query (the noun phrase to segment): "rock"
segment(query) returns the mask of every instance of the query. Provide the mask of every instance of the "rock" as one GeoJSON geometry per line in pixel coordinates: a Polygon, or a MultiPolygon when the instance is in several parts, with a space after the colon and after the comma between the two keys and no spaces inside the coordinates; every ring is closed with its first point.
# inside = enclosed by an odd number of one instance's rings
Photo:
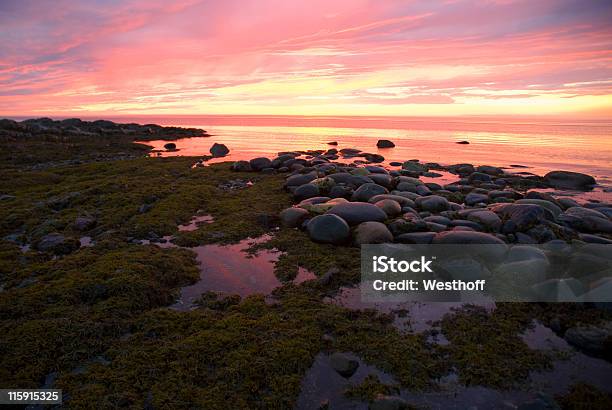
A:
{"type": "Polygon", "coordinates": [[[579,234],[579,238],[583,241],[589,243],[608,244],[612,244],[612,240],[597,235],[587,234],[579,234]]]}
{"type": "Polygon", "coordinates": [[[361,151],[362,150],[351,148],[344,148],[340,150],[340,153],[344,156],[353,156],[358,155],[361,151]]]}
{"type": "Polygon", "coordinates": [[[476,222],[484,226],[492,231],[499,231],[502,225],[502,221],[497,214],[491,211],[487,210],[481,210],[483,211],[472,212],[467,215],[468,220],[476,222]]]}
{"type": "Polygon", "coordinates": [[[328,145],[337,146],[338,144],[338,142],[336,141],[332,141],[327,143],[328,145]]]}
{"type": "Polygon", "coordinates": [[[370,203],[354,202],[349,202],[347,203],[343,203],[336,205],[327,212],[327,214],[337,215],[346,221],[348,224],[353,225],[359,224],[363,222],[373,221],[380,222],[384,221],[387,217],[386,213],[378,207],[370,203]]]}
{"type": "Polygon", "coordinates": [[[359,366],[359,362],[348,355],[343,353],[333,353],[330,357],[330,363],[332,368],[338,373],[342,376],[346,378],[350,378],[356,371],[359,366]]]}
{"type": "Polygon", "coordinates": [[[368,244],[376,244],[393,242],[393,236],[385,224],[379,222],[375,222],[364,222],[358,225],[355,231],[354,243],[357,245],[368,244]]]}
{"type": "Polygon", "coordinates": [[[209,150],[209,151],[213,157],[222,157],[227,155],[230,151],[227,147],[226,145],[222,144],[214,143],[209,150]]]}
{"type": "Polygon", "coordinates": [[[387,174],[373,173],[375,174],[370,174],[369,177],[373,182],[384,187],[391,190],[392,186],[393,178],[389,175],[387,174]]]}
{"type": "Polygon", "coordinates": [[[559,215],[558,220],[567,225],[582,232],[593,233],[612,233],[612,222],[603,214],[595,210],[581,207],[570,207],[563,214],[559,215]]]}
{"type": "Polygon", "coordinates": [[[426,172],[430,169],[429,168],[423,164],[418,163],[418,162],[411,161],[407,161],[402,164],[402,169],[405,170],[419,173],[422,172],[426,172]]]}
{"type": "Polygon", "coordinates": [[[468,183],[472,184],[476,182],[484,182],[489,183],[487,182],[492,182],[492,179],[490,175],[480,172],[473,172],[468,178],[468,183]]]}
{"type": "Polygon", "coordinates": [[[411,233],[406,233],[398,235],[395,239],[397,242],[411,244],[430,244],[437,233],[433,232],[413,232],[411,233]]]}
{"type": "Polygon", "coordinates": [[[589,189],[596,184],[596,180],[591,176],[586,174],[567,171],[553,171],[548,173],[543,177],[544,181],[555,188],[570,189],[576,189],[580,190],[589,189]]]}
{"type": "Polygon", "coordinates": [[[547,200],[539,199],[533,199],[527,198],[525,199],[520,199],[514,202],[520,204],[531,204],[538,205],[547,210],[555,217],[559,215],[564,211],[560,208],[554,203],[547,200]]]}
{"type": "Polygon", "coordinates": [[[483,166],[478,166],[476,169],[477,172],[495,176],[503,174],[503,170],[501,168],[487,165],[481,165],[483,166]]]}
{"type": "Polygon", "coordinates": [[[309,183],[309,182],[314,180],[317,178],[315,174],[311,173],[307,174],[303,174],[293,175],[287,178],[286,183],[285,181],[285,186],[289,187],[293,187],[298,186],[309,183]]]}
{"type": "Polygon", "coordinates": [[[168,150],[176,150],[176,144],[174,143],[166,143],[164,146],[165,149],[168,150]]]}
{"type": "Polygon", "coordinates": [[[466,195],[465,200],[465,204],[469,206],[472,206],[481,203],[488,203],[489,199],[488,195],[476,193],[473,192],[466,195]]]}
{"type": "Polygon", "coordinates": [[[384,161],[385,159],[382,155],[371,153],[365,153],[363,155],[366,160],[367,161],[373,163],[380,163],[384,161]]]}
{"type": "Polygon", "coordinates": [[[347,242],[350,236],[350,229],[346,221],[337,215],[329,214],[316,216],[309,221],[307,225],[307,229],[309,236],[313,241],[325,243],[340,244],[347,242]]]}
{"type": "Polygon", "coordinates": [[[469,141],[463,140],[461,141],[457,141],[456,144],[466,145],[470,144],[469,141]]]}
{"type": "Polygon", "coordinates": [[[316,197],[320,195],[320,191],[318,186],[308,183],[310,184],[305,184],[298,187],[294,190],[293,195],[297,200],[301,200],[309,198],[316,197]]]}
{"type": "Polygon", "coordinates": [[[356,201],[367,202],[371,198],[377,195],[388,194],[388,190],[380,185],[373,183],[367,183],[360,186],[353,194],[351,200],[356,201]]]}
{"type": "Polygon", "coordinates": [[[92,228],[96,225],[96,219],[92,217],[82,216],[81,217],[77,217],[73,225],[73,229],[80,231],[84,231],[88,230],[92,228]]]}
{"type": "Polygon", "coordinates": [[[421,197],[416,199],[415,203],[418,208],[424,211],[427,211],[435,213],[447,210],[449,207],[449,203],[447,199],[443,197],[436,195],[429,195],[431,196],[421,197]]]}
{"type": "Polygon", "coordinates": [[[489,234],[480,232],[458,231],[444,231],[446,232],[437,233],[435,237],[433,238],[432,243],[437,244],[505,244],[501,239],[489,234]]]}
{"type": "Polygon", "coordinates": [[[378,148],[391,148],[395,147],[395,145],[392,141],[383,139],[382,140],[378,140],[377,145],[378,148]]]}
{"type": "Polygon", "coordinates": [[[368,202],[372,203],[376,203],[382,200],[388,199],[399,203],[401,207],[407,207],[405,206],[413,207],[415,206],[414,201],[408,198],[402,196],[389,194],[381,194],[370,198],[368,202]]]}
{"type": "Polygon", "coordinates": [[[417,215],[410,213],[405,213],[402,218],[397,218],[389,223],[388,227],[394,236],[396,237],[402,234],[423,231],[428,231],[429,229],[426,222],[417,215]]]}
{"type": "Polygon", "coordinates": [[[260,171],[265,168],[269,168],[273,166],[271,160],[265,157],[259,157],[257,158],[252,159],[248,162],[250,162],[251,168],[255,171],[260,171]]]}
{"type": "Polygon", "coordinates": [[[346,198],[350,197],[353,193],[353,189],[349,187],[340,185],[335,185],[329,192],[329,196],[332,198],[346,198]]]}
{"type": "Polygon", "coordinates": [[[333,187],[334,187],[336,183],[335,180],[329,177],[326,177],[322,178],[318,178],[308,183],[317,186],[321,192],[330,192],[333,187]]]}
{"type": "Polygon", "coordinates": [[[494,212],[505,221],[509,220],[513,222],[515,230],[520,231],[525,231],[534,226],[546,220],[544,209],[538,205],[528,204],[495,204],[490,206],[490,210],[494,212]]]}
{"type": "Polygon", "coordinates": [[[249,162],[247,161],[237,161],[232,164],[231,169],[231,170],[241,172],[248,172],[252,171],[252,169],[249,162]]]}
{"type": "Polygon", "coordinates": [[[308,211],[302,208],[296,208],[288,208],[282,211],[280,215],[281,222],[284,226],[292,228],[301,226],[303,222],[309,215],[308,211]]]}
{"type": "Polygon", "coordinates": [[[374,400],[369,407],[370,410],[408,410],[412,407],[405,400],[400,397],[394,396],[378,395],[374,400]]]}
{"type": "Polygon", "coordinates": [[[612,345],[612,322],[608,321],[601,325],[580,325],[568,329],[565,333],[564,338],[571,344],[583,350],[596,354],[610,354],[612,345]]]}
{"type": "Polygon", "coordinates": [[[68,239],[63,235],[59,233],[51,233],[42,237],[36,244],[36,249],[42,252],[50,252],[61,255],[68,254],[72,252],[80,247],[80,242],[76,240],[72,239],[68,239]]]}
{"type": "Polygon", "coordinates": [[[402,213],[402,209],[401,205],[397,201],[390,199],[384,199],[374,203],[378,207],[382,209],[389,217],[393,217],[397,216],[402,213]]]}
{"type": "Polygon", "coordinates": [[[579,203],[574,200],[570,198],[559,198],[557,201],[563,210],[573,207],[580,207],[579,203]]]}

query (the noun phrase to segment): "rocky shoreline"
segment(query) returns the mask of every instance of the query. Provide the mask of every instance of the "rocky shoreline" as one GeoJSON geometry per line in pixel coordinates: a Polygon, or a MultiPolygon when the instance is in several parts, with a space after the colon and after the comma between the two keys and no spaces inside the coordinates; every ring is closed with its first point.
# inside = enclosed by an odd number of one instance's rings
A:
{"type": "Polygon", "coordinates": [[[288,174],[284,186],[293,196],[296,205],[281,212],[280,217],[286,227],[305,229],[313,241],[325,243],[357,245],[395,242],[423,244],[431,243],[450,244],[460,243],[481,244],[509,243],[534,244],[555,241],[612,244],[612,204],[597,202],[579,203],[572,199],[540,191],[548,188],[582,190],[590,190],[597,183],[592,176],[568,171],[552,171],[542,177],[533,175],[525,176],[507,173],[502,168],[485,165],[459,164],[445,166],[435,163],[422,163],[415,159],[393,164],[398,168],[389,169],[371,163],[383,162],[379,155],[366,153],[353,149],[333,149],[324,151],[283,152],[273,159],[263,157],[232,163],[232,170],[288,174]],[[418,178],[441,176],[435,171],[456,174],[457,181],[443,185],[432,182],[423,182],[418,178]],[[350,164],[335,161],[360,158],[350,164]]]}
{"type": "Polygon", "coordinates": [[[0,137],[15,138],[27,138],[51,136],[107,137],[119,136],[124,137],[133,137],[142,140],[151,140],[160,139],[175,140],[180,138],[197,137],[205,137],[209,135],[205,131],[197,128],[166,127],[155,124],[117,123],[106,120],[84,121],[78,118],[73,118],[61,120],[55,120],[48,118],[26,119],[20,122],[8,119],[0,119],[0,137]]]}

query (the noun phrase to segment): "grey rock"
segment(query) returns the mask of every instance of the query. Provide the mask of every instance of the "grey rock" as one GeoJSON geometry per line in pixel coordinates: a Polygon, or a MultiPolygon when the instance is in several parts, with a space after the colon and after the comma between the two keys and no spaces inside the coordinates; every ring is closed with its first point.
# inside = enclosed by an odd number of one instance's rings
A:
{"type": "Polygon", "coordinates": [[[309,183],[311,181],[317,178],[316,174],[311,173],[307,173],[309,174],[303,174],[293,175],[287,178],[285,184],[287,187],[298,186],[309,183]]]}
{"type": "Polygon", "coordinates": [[[393,236],[385,224],[378,222],[364,222],[359,224],[355,230],[354,242],[356,245],[369,244],[376,244],[393,242],[393,236]]]}
{"type": "Polygon", "coordinates": [[[377,145],[378,148],[391,148],[395,147],[395,145],[392,141],[383,139],[382,140],[378,140],[377,145]]]}
{"type": "Polygon", "coordinates": [[[214,143],[209,150],[209,151],[213,157],[222,157],[227,155],[230,151],[227,147],[226,145],[222,144],[214,143]]]}
{"type": "Polygon", "coordinates": [[[502,240],[492,235],[480,232],[445,231],[445,232],[437,233],[432,242],[435,244],[505,244],[502,240]]]}
{"type": "Polygon", "coordinates": [[[591,176],[586,174],[567,171],[553,171],[546,174],[543,179],[547,183],[555,188],[572,189],[579,189],[577,190],[589,189],[596,184],[596,180],[591,176]]]}
{"type": "Polygon", "coordinates": [[[320,195],[320,191],[318,186],[311,184],[305,184],[296,188],[293,194],[296,199],[301,200],[309,198],[316,197],[320,195]]]}
{"type": "Polygon", "coordinates": [[[484,226],[492,231],[499,231],[502,225],[502,221],[497,214],[491,211],[487,210],[480,210],[482,211],[472,212],[467,216],[468,220],[476,222],[484,226]]]}
{"type": "Polygon", "coordinates": [[[381,208],[389,217],[393,217],[397,216],[402,213],[402,209],[401,205],[397,201],[390,199],[383,199],[374,203],[377,207],[381,208]]]}
{"type": "Polygon", "coordinates": [[[531,199],[527,198],[525,199],[520,199],[514,202],[520,204],[531,204],[540,206],[545,209],[549,211],[555,218],[563,212],[562,209],[552,202],[546,200],[540,199],[531,199]]]}
{"type": "Polygon", "coordinates": [[[466,205],[471,206],[475,205],[479,203],[488,203],[489,199],[488,195],[484,194],[474,193],[473,192],[466,195],[465,200],[466,205]]]}
{"type": "Polygon", "coordinates": [[[416,198],[415,203],[419,209],[435,213],[447,210],[449,207],[449,203],[447,199],[443,197],[436,195],[425,196],[427,197],[416,198]]]}
{"type": "Polygon", "coordinates": [[[350,202],[348,203],[343,203],[336,205],[329,210],[327,214],[337,215],[346,221],[348,224],[353,225],[359,224],[363,222],[373,221],[380,222],[384,221],[387,217],[386,213],[381,209],[373,204],[360,202],[350,202]]]}
{"type": "Polygon", "coordinates": [[[498,215],[504,221],[508,220],[512,221],[517,231],[524,231],[546,220],[544,209],[538,205],[528,204],[495,204],[490,206],[490,209],[498,215]]]}
{"type": "Polygon", "coordinates": [[[382,186],[374,183],[367,183],[360,186],[353,194],[351,199],[354,201],[358,201],[367,202],[371,198],[377,195],[388,194],[388,190],[382,186]]]}
{"type": "Polygon", "coordinates": [[[265,168],[269,168],[273,166],[271,160],[265,157],[259,157],[257,158],[252,159],[248,162],[250,162],[251,168],[255,171],[260,171],[265,168]]]}
{"type": "Polygon", "coordinates": [[[301,226],[304,221],[309,215],[308,211],[302,208],[287,208],[280,213],[280,217],[281,221],[284,226],[292,228],[301,226]]]}
{"type": "Polygon", "coordinates": [[[416,244],[430,244],[437,233],[433,232],[413,232],[411,233],[407,233],[401,234],[396,237],[396,241],[401,243],[416,244]]]}
{"type": "Polygon", "coordinates": [[[247,161],[237,161],[232,164],[231,168],[233,171],[244,172],[248,172],[252,171],[252,169],[249,162],[247,161]]]}
{"type": "Polygon", "coordinates": [[[307,223],[307,230],[310,237],[313,241],[325,243],[338,244],[346,243],[350,236],[350,229],[346,221],[337,215],[329,214],[315,216],[307,223]]]}

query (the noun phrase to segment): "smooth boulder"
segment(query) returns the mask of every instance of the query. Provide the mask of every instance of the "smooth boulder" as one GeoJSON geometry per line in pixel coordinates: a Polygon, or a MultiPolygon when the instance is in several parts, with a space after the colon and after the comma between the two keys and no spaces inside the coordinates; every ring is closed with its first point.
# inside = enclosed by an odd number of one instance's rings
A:
{"type": "Polygon", "coordinates": [[[555,188],[585,190],[589,189],[596,184],[596,180],[592,176],[585,174],[576,172],[564,171],[553,171],[548,173],[543,177],[544,181],[555,188]]]}
{"type": "Polygon", "coordinates": [[[317,242],[335,244],[341,244],[346,242],[350,236],[350,229],[346,221],[337,215],[329,214],[325,214],[314,217],[307,223],[307,231],[311,239],[317,242]]]}
{"type": "Polygon", "coordinates": [[[213,157],[222,157],[227,155],[230,151],[227,147],[226,145],[222,144],[214,143],[209,150],[209,151],[213,157]]]}
{"type": "Polygon", "coordinates": [[[329,210],[327,214],[337,215],[347,222],[348,224],[353,225],[359,224],[363,222],[373,221],[380,222],[384,221],[387,217],[386,213],[378,207],[370,203],[354,202],[348,202],[336,205],[329,210]]]}
{"type": "Polygon", "coordinates": [[[354,243],[357,245],[368,244],[376,244],[393,242],[393,236],[384,223],[371,221],[369,222],[364,222],[358,225],[355,231],[354,243]]]}

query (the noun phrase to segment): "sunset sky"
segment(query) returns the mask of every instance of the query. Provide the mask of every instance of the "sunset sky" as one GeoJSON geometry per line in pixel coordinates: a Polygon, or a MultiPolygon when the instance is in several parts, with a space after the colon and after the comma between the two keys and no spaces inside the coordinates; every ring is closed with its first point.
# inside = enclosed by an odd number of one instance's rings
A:
{"type": "Polygon", "coordinates": [[[255,114],[343,115],[466,115],[512,114],[612,116],[612,1],[512,0],[485,1],[283,0],[178,0],[82,1],[68,0],[0,0],[0,115],[255,114]]]}

